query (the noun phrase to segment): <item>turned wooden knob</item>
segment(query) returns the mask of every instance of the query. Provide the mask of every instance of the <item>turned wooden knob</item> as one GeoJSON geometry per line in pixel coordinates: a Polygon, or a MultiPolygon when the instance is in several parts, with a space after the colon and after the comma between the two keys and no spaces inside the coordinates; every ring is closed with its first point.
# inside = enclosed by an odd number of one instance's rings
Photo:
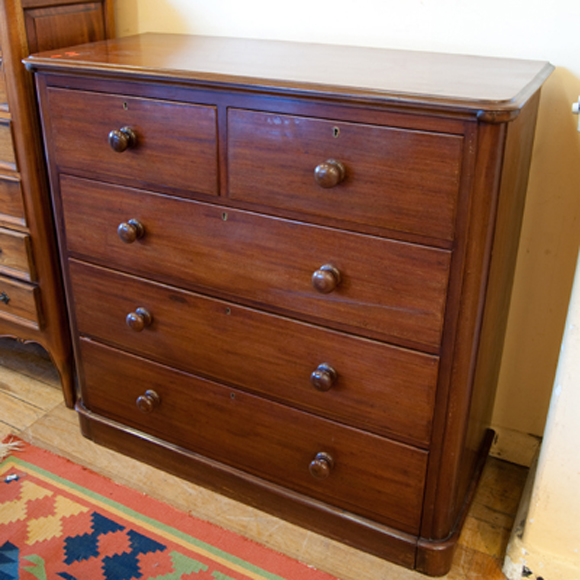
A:
{"type": "Polygon", "coordinates": [[[146,309],[140,307],[134,312],[129,313],[126,318],[126,322],[129,327],[133,330],[137,332],[141,332],[152,323],[152,316],[150,312],[146,309]]]}
{"type": "Polygon", "coordinates": [[[121,153],[136,146],[137,140],[137,136],[131,128],[127,127],[120,128],[122,129],[110,131],[108,138],[110,147],[117,153],[121,153]]]}
{"type": "Polygon", "coordinates": [[[117,233],[120,239],[125,243],[132,243],[144,236],[145,230],[144,226],[136,219],[131,219],[127,222],[120,223],[117,229],[117,233]]]}
{"type": "Polygon", "coordinates": [[[155,391],[151,390],[147,390],[144,395],[139,396],[136,401],[136,405],[140,412],[148,414],[150,413],[160,405],[161,399],[159,395],[155,391]]]}
{"type": "Polygon", "coordinates": [[[334,466],[334,461],[333,457],[329,454],[325,452],[321,452],[316,455],[315,459],[311,462],[309,466],[309,470],[312,476],[318,479],[323,479],[327,478],[330,474],[334,466]]]}
{"type": "Polygon", "coordinates": [[[310,380],[312,385],[319,391],[327,391],[331,389],[335,383],[338,377],[338,374],[334,368],[326,363],[324,363],[319,365],[315,371],[311,375],[310,380]]]}
{"type": "Polygon", "coordinates": [[[345,166],[340,162],[333,159],[328,159],[327,161],[318,165],[314,171],[314,177],[317,184],[324,188],[331,188],[336,186],[344,180],[345,176],[345,166]]]}
{"type": "Polygon", "coordinates": [[[326,294],[332,292],[341,283],[341,275],[339,270],[330,264],[325,264],[313,273],[312,278],[312,285],[318,292],[326,294]]]}

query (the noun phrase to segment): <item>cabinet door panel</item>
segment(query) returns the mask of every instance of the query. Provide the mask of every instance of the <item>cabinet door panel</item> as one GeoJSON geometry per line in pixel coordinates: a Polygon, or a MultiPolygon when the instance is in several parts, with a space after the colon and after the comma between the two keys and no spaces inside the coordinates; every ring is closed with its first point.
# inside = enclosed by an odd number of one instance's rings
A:
{"type": "Polygon", "coordinates": [[[25,9],[24,13],[30,53],[33,53],[97,41],[105,39],[105,31],[102,2],[78,2],[71,4],[56,6],[32,8],[25,9]]]}

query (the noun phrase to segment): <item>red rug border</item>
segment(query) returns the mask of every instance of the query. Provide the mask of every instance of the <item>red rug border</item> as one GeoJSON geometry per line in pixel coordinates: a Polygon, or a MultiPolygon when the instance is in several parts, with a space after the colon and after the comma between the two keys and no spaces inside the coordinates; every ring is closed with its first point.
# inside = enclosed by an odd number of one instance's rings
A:
{"type": "Polygon", "coordinates": [[[0,463],[6,462],[11,456],[21,459],[103,497],[108,500],[116,502],[135,512],[208,544],[258,568],[287,580],[338,580],[336,577],[310,566],[276,550],[218,525],[201,519],[195,515],[189,514],[163,501],[153,498],[126,485],[118,483],[109,478],[56,453],[36,446],[14,435],[8,435],[2,443],[15,442],[20,443],[22,447],[9,453],[0,463]],[[142,502],[145,497],[148,502],[142,502]],[[102,488],[109,488],[108,492],[102,488]]]}

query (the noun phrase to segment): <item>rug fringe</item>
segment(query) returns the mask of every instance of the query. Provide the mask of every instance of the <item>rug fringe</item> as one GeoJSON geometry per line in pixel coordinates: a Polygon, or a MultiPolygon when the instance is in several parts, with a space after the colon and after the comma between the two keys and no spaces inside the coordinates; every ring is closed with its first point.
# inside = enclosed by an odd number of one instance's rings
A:
{"type": "Polygon", "coordinates": [[[24,445],[21,441],[15,440],[11,440],[9,441],[0,443],[0,461],[7,457],[11,452],[16,451],[22,449],[24,445]]]}

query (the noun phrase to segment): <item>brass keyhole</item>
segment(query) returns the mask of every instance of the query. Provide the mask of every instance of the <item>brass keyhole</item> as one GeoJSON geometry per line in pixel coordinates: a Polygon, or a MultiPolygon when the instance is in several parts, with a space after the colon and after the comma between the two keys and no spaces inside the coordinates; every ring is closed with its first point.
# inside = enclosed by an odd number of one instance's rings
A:
{"type": "Polygon", "coordinates": [[[334,138],[338,138],[340,134],[340,130],[339,127],[335,127],[337,126],[333,127],[333,136],[334,138]]]}

